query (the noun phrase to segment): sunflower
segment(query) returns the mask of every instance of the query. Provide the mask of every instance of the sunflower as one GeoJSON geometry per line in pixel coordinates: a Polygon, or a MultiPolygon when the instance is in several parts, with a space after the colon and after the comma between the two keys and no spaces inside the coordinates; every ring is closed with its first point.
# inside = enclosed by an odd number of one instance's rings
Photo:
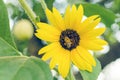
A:
{"type": "Polygon", "coordinates": [[[46,61],[46,60],[50,59],[50,68],[53,69],[56,65],[58,68],[58,72],[65,78],[67,75],[69,71],[71,64],[73,64],[77,66],[80,70],[85,70],[91,72],[92,72],[92,67],[97,65],[94,59],[94,58],[89,51],[90,50],[100,50],[104,48],[102,47],[108,43],[100,38],[99,36],[105,31],[105,27],[97,28],[96,27],[97,25],[100,21],[99,15],[94,15],[89,17],[83,21],[82,19],[83,17],[83,13],[84,13],[82,5],[79,5],[78,9],[74,4],[72,7],[68,6],[66,9],[65,14],[62,18],[62,16],[56,8],[52,8],[54,9],[51,11],[48,9],[46,9],[46,15],[50,23],[50,24],[43,23],[41,22],[37,23],[37,24],[39,28],[35,34],[37,37],[48,42],[50,42],[50,44],[46,46],[39,50],[38,54],[44,54],[43,58],[41,59],[46,61]]]}

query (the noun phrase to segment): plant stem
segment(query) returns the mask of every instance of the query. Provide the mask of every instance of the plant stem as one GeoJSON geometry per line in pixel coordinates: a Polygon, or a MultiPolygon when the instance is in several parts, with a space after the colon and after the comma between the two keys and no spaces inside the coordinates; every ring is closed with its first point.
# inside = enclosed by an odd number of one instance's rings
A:
{"type": "Polygon", "coordinates": [[[17,52],[21,55],[19,56],[24,56],[21,52],[17,52]]]}
{"type": "Polygon", "coordinates": [[[40,2],[42,6],[42,7],[44,10],[44,12],[47,8],[47,6],[44,0],[40,0],[40,2]]]}
{"type": "Polygon", "coordinates": [[[38,28],[36,24],[36,23],[40,21],[41,20],[37,20],[38,17],[36,15],[33,11],[29,6],[25,0],[18,0],[21,5],[30,19],[35,26],[36,30],[38,28]]]}

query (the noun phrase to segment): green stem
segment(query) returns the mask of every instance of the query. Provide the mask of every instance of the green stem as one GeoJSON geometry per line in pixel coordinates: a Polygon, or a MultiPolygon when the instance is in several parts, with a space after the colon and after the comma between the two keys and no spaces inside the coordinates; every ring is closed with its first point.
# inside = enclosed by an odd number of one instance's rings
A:
{"type": "Polygon", "coordinates": [[[36,24],[36,23],[40,21],[41,20],[37,20],[38,17],[36,15],[33,11],[29,6],[25,0],[18,0],[21,5],[25,11],[26,13],[29,17],[33,24],[35,25],[36,29],[38,28],[36,24]]]}
{"type": "Polygon", "coordinates": [[[21,55],[19,56],[24,56],[21,52],[17,52],[21,55]]]}
{"type": "Polygon", "coordinates": [[[44,12],[47,8],[47,6],[44,0],[40,0],[40,2],[42,6],[42,7],[44,10],[44,12]]]}
{"type": "Polygon", "coordinates": [[[70,69],[68,76],[64,79],[67,80],[76,80],[71,70],[70,69]]]}

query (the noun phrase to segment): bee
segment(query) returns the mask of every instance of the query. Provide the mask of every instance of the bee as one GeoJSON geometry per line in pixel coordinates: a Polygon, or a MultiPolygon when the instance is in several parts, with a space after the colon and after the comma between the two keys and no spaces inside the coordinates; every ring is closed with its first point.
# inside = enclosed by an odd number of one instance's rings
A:
{"type": "Polygon", "coordinates": [[[70,48],[72,46],[72,42],[70,38],[66,36],[64,38],[65,43],[63,44],[68,48],[70,48]]]}

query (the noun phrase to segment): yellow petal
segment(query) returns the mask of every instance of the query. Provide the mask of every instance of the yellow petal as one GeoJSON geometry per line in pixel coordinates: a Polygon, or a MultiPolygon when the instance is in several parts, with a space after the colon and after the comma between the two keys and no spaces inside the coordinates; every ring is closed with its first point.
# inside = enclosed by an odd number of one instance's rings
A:
{"type": "Polygon", "coordinates": [[[77,30],[75,31],[79,32],[80,25],[81,23],[81,19],[82,21],[84,11],[82,6],[81,4],[78,8],[78,9],[73,17],[74,17],[74,19],[73,28],[72,26],[73,30],[77,30]]]}
{"type": "Polygon", "coordinates": [[[59,42],[56,42],[52,43],[46,46],[39,50],[38,54],[42,54],[46,52],[54,49],[59,46],[59,42]]]}
{"type": "Polygon", "coordinates": [[[49,20],[51,24],[59,30],[61,29],[61,27],[59,23],[56,21],[60,21],[58,20],[57,19],[52,12],[48,9],[46,9],[46,15],[48,19],[48,22],[49,20]]]}
{"type": "Polygon", "coordinates": [[[86,24],[93,22],[97,17],[98,19],[99,15],[94,15],[87,18],[87,19],[83,21],[83,25],[88,25],[86,24]]]}
{"type": "Polygon", "coordinates": [[[55,53],[56,55],[55,51],[50,51],[46,53],[45,53],[42,58],[42,60],[46,61],[47,60],[53,57],[54,55],[55,53]]]}
{"type": "Polygon", "coordinates": [[[54,65],[58,65],[58,70],[59,72],[62,76],[63,77],[65,78],[67,75],[69,71],[70,65],[70,52],[64,49],[59,45],[55,50],[54,53],[55,53],[51,58],[50,65],[51,70],[52,69],[56,66],[54,65]]]}
{"type": "Polygon", "coordinates": [[[61,63],[59,63],[61,60],[61,54],[60,56],[61,52],[62,51],[57,51],[55,55],[51,58],[50,65],[51,70],[52,69],[56,66],[54,65],[59,65],[61,63]]]}
{"type": "Polygon", "coordinates": [[[105,45],[109,44],[106,42],[106,41],[99,38],[95,38],[97,39],[93,39],[93,42],[102,46],[105,45]]]}
{"type": "Polygon", "coordinates": [[[76,23],[75,27],[76,25],[78,28],[77,24],[78,26],[80,24],[83,17],[84,12],[83,7],[81,4],[78,8],[77,12],[76,16],[77,14],[76,20],[77,18],[76,23]]]}
{"type": "Polygon", "coordinates": [[[90,30],[92,28],[93,29],[94,28],[100,23],[101,19],[102,18],[98,18],[94,20],[88,27],[90,27],[90,30]]]}
{"type": "MultiPolygon", "coordinates": [[[[48,20],[53,26],[57,27],[57,23],[55,19],[54,18],[53,14],[49,9],[45,9],[47,10],[45,11],[46,13],[46,17],[47,15],[48,20]]],[[[58,29],[59,29],[59,28],[58,27],[58,29]]]]}
{"type": "Polygon", "coordinates": [[[73,29],[74,29],[75,26],[77,21],[75,20],[77,20],[77,16],[76,13],[77,15],[77,10],[75,5],[73,5],[71,10],[69,5],[66,9],[66,10],[64,18],[66,28],[73,29]],[[74,16],[73,17],[73,15],[74,15],[74,16]]]}
{"type": "Polygon", "coordinates": [[[80,44],[79,42],[80,46],[81,46],[89,50],[102,50],[104,48],[102,46],[93,42],[91,41],[93,40],[80,40],[80,44]]]}
{"type": "Polygon", "coordinates": [[[92,39],[97,37],[103,34],[104,33],[106,28],[104,27],[100,28],[97,28],[85,33],[81,35],[82,37],[80,38],[85,39],[92,39]]]}
{"type": "Polygon", "coordinates": [[[57,47],[51,50],[54,51],[54,54],[51,58],[50,64],[50,68],[52,69],[56,66],[54,65],[59,65],[59,64],[61,60],[61,56],[62,58],[61,53],[63,53],[63,50],[60,44],[57,45],[59,46],[55,46],[57,47]]]}
{"type": "Polygon", "coordinates": [[[99,15],[93,15],[95,16],[91,16],[89,17],[85,20],[79,25],[79,28],[80,26],[79,31],[81,35],[83,31],[84,30],[88,27],[86,26],[90,26],[88,25],[93,22],[95,19],[99,17],[99,15]]]}
{"type": "Polygon", "coordinates": [[[53,14],[55,19],[57,23],[57,26],[62,30],[66,29],[65,28],[65,24],[61,15],[57,9],[55,8],[53,8],[53,14]]]}
{"type": "Polygon", "coordinates": [[[90,32],[90,35],[94,37],[95,35],[95,37],[98,36],[102,35],[105,31],[107,29],[104,27],[100,28],[98,28],[93,30],[88,33],[89,34],[90,32]]]}
{"type": "Polygon", "coordinates": [[[56,61],[57,58],[53,57],[50,62],[50,68],[52,69],[56,66],[57,62],[56,61]]]}
{"type": "Polygon", "coordinates": [[[88,64],[84,59],[82,59],[78,52],[79,51],[75,51],[77,50],[75,49],[71,51],[71,59],[74,64],[80,69],[82,70],[86,70],[90,72],[92,72],[92,65],[88,64]]]}
{"type": "Polygon", "coordinates": [[[93,57],[88,51],[88,50],[85,49],[80,46],[78,46],[77,49],[78,53],[85,61],[94,66],[96,66],[96,63],[93,57]]]}
{"type": "Polygon", "coordinates": [[[38,29],[36,34],[35,32],[35,35],[40,39],[51,42],[55,42],[59,41],[59,34],[55,34],[55,31],[54,33],[52,32],[51,34],[51,31],[47,30],[46,31],[41,29],[38,29]]]}
{"type": "Polygon", "coordinates": [[[65,78],[67,75],[69,71],[70,67],[70,53],[71,52],[67,51],[64,50],[62,54],[61,52],[61,56],[58,57],[61,57],[61,60],[58,66],[58,70],[59,72],[62,76],[63,77],[65,78]]]}
{"type": "Polygon", "coordinates": [[[68,28],[70,25],[70,6],[68,5],[66,9],[65,15],[64,16],[64,20],[66,28],[68,28]]]}
{"type": "Polygon", "coordinates": [[[50,25],[45,23],[40,22],[38,23],[37,24],[39,28],[48,32],[48,31],[52,34],[57,33],[54,35],[60,35],[60,31],[58,30],[54,27],[50,25]]]}
{"type": "Polygon", "coordinates": [[[76,23],[77,15],[76,16],[77,10],[75,4],[74,6],[73,4],[72,9],[70,13],[70,17],[69,15],[70,19],[70,26],[69,27],[74,29],[74,27],[76,23]]]}
{"type": "Polygon", "coordinates": [[[80,31],[81,35],[92,30],[97,26],[101,19],[102,18],[98,18],[96,19],[88,25],[85,27],[87,28],[84,28],[81,32],[80,31]]]}

